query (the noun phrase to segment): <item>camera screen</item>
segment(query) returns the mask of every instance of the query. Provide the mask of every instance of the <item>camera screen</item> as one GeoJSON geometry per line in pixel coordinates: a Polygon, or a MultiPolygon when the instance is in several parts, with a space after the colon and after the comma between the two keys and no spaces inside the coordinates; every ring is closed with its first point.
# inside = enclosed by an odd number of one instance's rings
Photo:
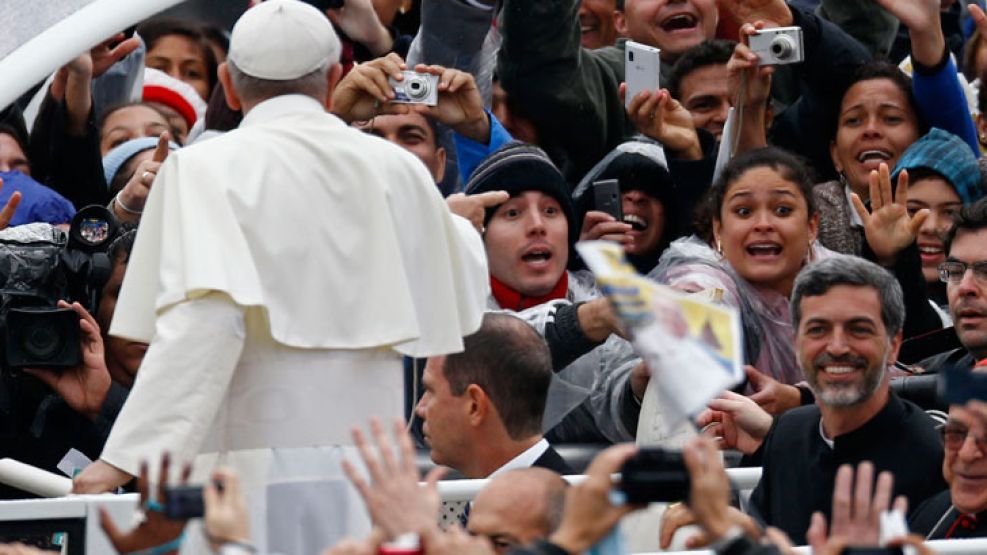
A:
{"type": "Polygon", "coordinates": [[[80,221],[79,232],[81,237],[89,243],[98,244],[106,240],[109,235],[109,224],[106,220],[90,218],[80,221]]]}

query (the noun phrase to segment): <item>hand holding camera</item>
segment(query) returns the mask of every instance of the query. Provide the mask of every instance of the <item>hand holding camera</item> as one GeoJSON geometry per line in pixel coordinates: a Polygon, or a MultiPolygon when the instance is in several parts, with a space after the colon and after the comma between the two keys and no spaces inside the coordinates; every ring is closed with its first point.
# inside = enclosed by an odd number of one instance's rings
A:
{"type": "Polygon", "coordinates": [[[105,362],[103,341],[100,333],[100,329],[94,317],[78,302],[70,304],[64,301],[58,301],[58,308],[73,310],[78,316],[78,325],[82,333],[81,350],[81,365],[63,371],[50,369],[26,368],[24,372],[36,377],[53,389],[72,409],[92,419],[98,416],[110,388],[111,378],[105,362]]]}

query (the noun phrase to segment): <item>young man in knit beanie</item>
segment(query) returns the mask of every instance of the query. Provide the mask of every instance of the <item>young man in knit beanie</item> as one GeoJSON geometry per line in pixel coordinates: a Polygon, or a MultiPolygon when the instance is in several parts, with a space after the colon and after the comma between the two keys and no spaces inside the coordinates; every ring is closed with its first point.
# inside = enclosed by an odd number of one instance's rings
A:
{"type": "Polygon", "coordinates": [[[570,272],[566,270],[572,245],[578,236],[579,227],[565,179],[542,150],[526,143],[510,142],[487,157],[471,175],[466,188],[467,196],[502,189],[510,194],[509,201],[486,210],[483,236],[488,260],[492,293],[488,307],[518,312],[543,335],[551,348],[554,368],[566,387],[557,387],[549,394],[544,423],[549,441],[619,441],[633,438],[637,412],[629,386],[631,371],[638,362],[627,342],[616,335],[617,321],[606,300],[599,295],[590,272],[570,272]],[[598,380],[596,373],[605,367],[606,380],[598,380]]]}

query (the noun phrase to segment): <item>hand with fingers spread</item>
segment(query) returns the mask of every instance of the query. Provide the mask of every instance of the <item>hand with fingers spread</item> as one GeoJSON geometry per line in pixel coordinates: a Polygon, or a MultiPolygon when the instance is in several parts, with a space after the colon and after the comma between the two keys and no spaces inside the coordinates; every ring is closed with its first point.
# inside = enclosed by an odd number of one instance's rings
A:
{"type": "Polygon", "coordinates": [[[621,444],[607,448],[595,457],[586,471],[586,480],[577,485],[571,487],[566,497],[561,524],[548,540],[570,553],[582,553],[597,543],[609,533],[622,517],[638,507],[626,505],[614,506],[611,502],[611,492],[613,488],[610,475],[619,471],[623,464],[638,451],[632,444],[621,444]]]}
{"type": "Polygon", "coordinates": [[[630,224],[618,221],[611,215],[607,213],[595,210],[588,210],[585,216],[579,238],[580,241],[597,240],[609,240],[626,246],[633,242],[633,238],[628,234],[634,227],[630,224]]]}
{"type": "MultiPolygon", "coordinates": [[[[7,228],[12,220],[15,213],[22,199],[22,193],[16,190],[10,197],[2,209],[0,209],[0,230],[7,228]]],[[[0,178],[0,190],[3,186],[3,180],[0,178]]]]}
{"type": "Polygon", "coordinates": [[[390,102],[396,97],[388,79],[402,80],[402,71],[409,69],[403,59],[394,52],[384,56],[355,66],[338,84],[332,93],[331,111],[346,122],[365,121],[382,114],[407,114],[411,108],[406,104],[394,104],[390,102]]]}
{"type": "Polygon", "coordinates": [[[782,383],[747,364],[744,369],[749,383],[754,393],[749,397],[771,415],[777,415],[801,405],[801,393],[797,387],[782,383]]]}
{"type": "Polygon", "coordinates": [[[715,444],[707,438],[698,437],[690,440],[683,449],[683,458],[691,480],[688,505],[678,504],[670,506],[662,517],[660,543],[662,549],[668,548],[676,531],[683,526],[697,523],[702,529],[702,533],[689,538],[685,544],[688,549],[698,548],[721,539],[735,526],[739,526],[754,539],[760,537],[761,531],[753,519],[730,505],[731,486],[715,444]]]}
{"type": "Polygon", "coordinates": [[[125,38],[124,33],[119,33],[97,45],[90,50],[89,54],[92,61],[92,77],[95,79],[103,75],[108,69],[131,53],[138,49],[141,43],[139,38],[135,37],[125,38]]]}
{"type": "Polygon", "coordinates": [[[871,171],[869,178],[869,189],[871,208],[869,212],[856,192],[850,195],[854,208],[864,224],[865,237],[879,264],[887,267],[893,266],[898,254],[904,249],[915,242],[919,230],[930,213],[926,207],[910,215],[907,208],[909,178],[906,169],[899,173],[895,193],[893,198],[890,174],[887,164],[881,163],[878,171],[871,171]]]}
{"type": "MultiPolygon", "coordinates": [[[[666,150],[674,153],[680,158],[688,160],[698,160],[702,158],[702,148],[694,124],[691,113],[672,97],[666,88],[655,91],[642,91],[635,96],[627,107],[628,115],[638,131],[660,142],[666,150]]],[[[626,93],[626,84],[620,84],[621,99],[626,93]]]]}
{"type": "Polygon", "coordinates": [[[115,198],[112,204],[115,215],[123,222],[134,222],[138,221],[143,210],[152,185],[161,166],[170,152],[170,137],[168,132],[164,132],[159,136],[157,145],[151,158],[140,162],[133,174],[115,198]]]}
{"type": "MultiPolygon", "coordinates": [[[[164,454],[161,459],[158,485],[155,497],[151,497],[148,476],[148,468],[146,462],[141,464],[138,485],[141,507],[144,511],[144,519],[134,528],[125,532],[119,530],[106,510],[100,507],[100,520],[102,528],[118,553],[127,553],[174,544],[174,551],[159,551],[165,553],[177,552],[186,523],[184,520],[174,520],[167,518],[163,512],[163,502],[169,474],[170,460],[168,454],[164,454]]],[[[187,465],[183,468],[180,484],[186,484],[192,468],[187,465]]]]}
{"type": "Polygon", "coordinates": [[[446,198],[447,204],[451,212],[465,218],[482,234],[485,230],[484,224],[487,209],[503,204],[510,198],[509,193],[502,191],[490,191],[469,196],[462,193],[456,193],[446,198]]]}
{"type": "Polygon", "coordinates": [[[339,8],[331,8],[326,10],[327,15],[334,25],[351,39],[363,45],[375,56],[381,56],[389,52],[393,45],[393,38],[390,32],[382,23],[374,7],[372,0],[348,0],[339,8]]]}
{"type": "Polygon", "coordinates": [[[353,430],[354,442],[359,451],[370,478],[369,483],[349,461],[343,461],[343,470],[363,498],[374,524],[382,529],[388,540],[406,533],[417,533],[422,535],[436,528],[440,501],[436,483],[445,473],[447,469],[440,467],[431,470],[425,478],[425,488],[419,486],[420,476],[415,463],[415,454],[412,442],[401,420],[397,419],[393,422],[392,430],[397,443],[396,450],[380,422],[374,418],[371,422],[371,429],[376,445],[375,450],[358,428],[353,430]]]}
{"type": "MultiPolygon", "coordinates": [[[[874,485],[874,464],[865,461],[859,464],[855,472],[851,465],[842,465],[836,474],[832,502],[832,521],[828,531],[825,517],[819,512],[814,513],[806,536],[814,554],[825,555],[838,555],[846,546],[861,547],[876,547],[879,543],[881,514],[890,509],[894,478],[890,472],[881,472],[874,485]]],[[[894,510],[906,511],[908,501],[900,495],[894,502],[894,510]]]]}
{"type": "Polygon", "coordinates": [[[251,545],[248,513],[245,500],[241,490],[238,476],[232,469],[220,468],[213,472],[210,482],[204,485],[202,494],[204,503],[204,525],[207,538],[214,551],[224,544],[232,543],[247,546],[251,545]],[[221,484],[221,488],[216,485],[221,484]]]}
{"type": "Polygon", "coordinates": [[[482,144],[487,144],[490,139],[490,121],[484,109],[483,101],[474,78],[471,74],[457,69],[433,65],[418,64],[414,69],[418,72],[439,76],[437,106],[413,105],[414,110],[443,124],[448,126],[461,135],[482,144]]]}
{"type": "Polygon", "coordinates": [[[47,369],[24,369],[25,373],[35,376],[50,387],[75,411],[84,415],[93,420],[98,416],[109,391],[112,380],[105,362],[103,342],[99,327],[94,317],[78,302],[70,304],[64,301],[58,301],[58,308],[74,310],[79,316],[79,324],[82,334],[82,364],[74,368],[58,371],[47,369]]]}
{"type": "Polygon", "coordinates": [[[752,454],[760,447],[773,422],[772,417],[748,397],[728,391],[718,398],[711,400],[708,404],[708,409],[701,413],[696,424],[703,428],[704,435],[720,439],[720,447],[724,449],[736,449],[746,454],[752,454]]]}

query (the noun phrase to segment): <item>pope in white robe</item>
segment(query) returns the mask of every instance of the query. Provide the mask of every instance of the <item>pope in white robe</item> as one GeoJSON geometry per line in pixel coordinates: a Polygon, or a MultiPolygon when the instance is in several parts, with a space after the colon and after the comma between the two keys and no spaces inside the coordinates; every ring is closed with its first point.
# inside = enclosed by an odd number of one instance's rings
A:
{"type": "MultiPolygon", "coordinates": [[[[215,464],[231,464],[240,474],[251,508],[254,538],[259,548],[288,553],[315,552],[337,537],[367,529],[362,507],[337,467],[350,442],[349,430],[373,417],[401,417],[404,399],[402,356],[432,356],[462,351],[462,337],[478,329],[489,290],[485,257],[480,237],[466,220],[450,213],[422,162],[398,146],[351,128],[325,111],[325,100],[291,93],[248,104],[240,90],[232,98],[247,114],[238,129],[171,154],[158,173],[148,198],[109,334],[151,344],[99,461],[80,476],[77,483],[124,481],[138,472],[140,461],[156,461],[165,450],[176,460],[196,460],[196,474],[205,477],[215,464]]],[[[329,89],[338,75],[339,42],[325,18],[297,21],[299,1],[272,0],[248,11],[234,27],[229,58],[243,74],[262,79],[285,80],[310,73],[329,60],[329,89]]],[[[232,83],[228,70],[220,75],[229,93],[232,83]]]]}

